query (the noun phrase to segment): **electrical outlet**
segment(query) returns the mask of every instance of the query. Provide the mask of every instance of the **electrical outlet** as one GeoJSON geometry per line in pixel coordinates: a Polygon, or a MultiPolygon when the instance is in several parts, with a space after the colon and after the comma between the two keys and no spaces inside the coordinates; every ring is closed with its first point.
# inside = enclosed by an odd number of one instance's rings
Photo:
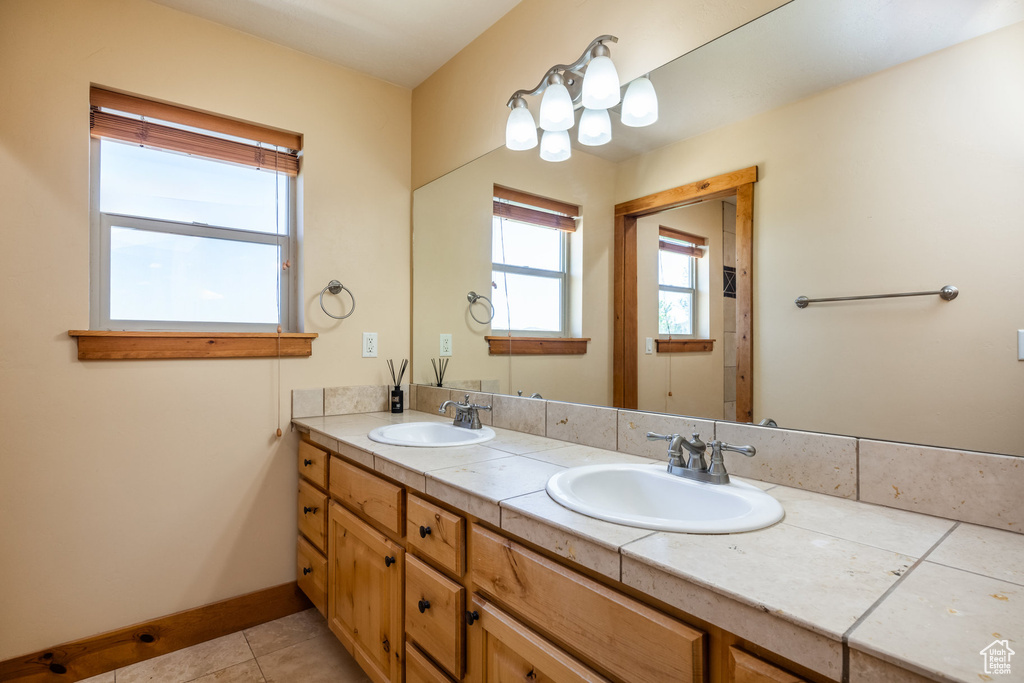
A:
{"type": "Polygon", "coordinates": [[[368,332],[364,332],[362,339],[362,357],[367,358],[375,358],[378,354],[378,337],[377,333],[368,332]]]}
{"type": "Polygon", "coordinates": [[[646,339],[645,354],[650,356],[653,352],[653,348],[654,344],[653,342],[653,338],[647,337],[646,339]]]}
{"type": "Polygon", "coordinates": [[[439,355],[443,357],[448,357],[452,356],[452,334],[440,334],[440,351],[439,355]]]}

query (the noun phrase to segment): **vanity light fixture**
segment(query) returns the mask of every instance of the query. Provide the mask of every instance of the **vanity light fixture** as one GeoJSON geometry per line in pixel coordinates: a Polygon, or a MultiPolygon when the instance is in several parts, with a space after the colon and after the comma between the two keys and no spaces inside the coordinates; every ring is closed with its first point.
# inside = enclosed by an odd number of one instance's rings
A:
{"type": "Polygon", "coordinates": [[[631,82],[624,96],[621,114],[621,120],[624,125],[632,127],[642,127],[653,124],[658,118],[658,101],[654,87],[648,74],[631,82]]]}
{"type": "MultiPolygon", "coordinates": [[[[583,106],[578,135],[579,144],[594,146],[607,144],[612,138],[611,124],[608,109],[620,103],[621,86],[607,43],[617,43],[617,36],[602,35],[592,41],[580,57],[572,64],[559,64],[549,68],[535,89],[516,91],[507,102],[510,112],[506,127],[506,147],[512,150],[527,150],[537,146],[537,130],[525,97],[542,95],[539,111],[539,126],[544,131],[540,141],[540,155],[544,160],[562,161],[571,157],[571,143],[567,132],[574,124],[576,107],[583,106]]],[[[657,99],[650,81],[644,77],[640,86],[630,85],[625,100],[631,100],[629,92],[638,91],[630,111],[638,112],[631,117],[631,126],[649,125],[657,119],[657,99]],[[653,97],[653,118],[650,116],[653,97]]],[[[627,103],[623,101],[624,123],[627,103]]]]}

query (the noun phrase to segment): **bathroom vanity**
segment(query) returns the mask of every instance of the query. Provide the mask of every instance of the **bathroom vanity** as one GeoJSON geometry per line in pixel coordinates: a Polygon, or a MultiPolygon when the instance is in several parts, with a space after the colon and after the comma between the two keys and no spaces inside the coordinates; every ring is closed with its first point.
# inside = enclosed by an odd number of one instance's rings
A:
{"type": "Polygon", "coordinates": [[[654,462],[648,458],[500,428],[494,441],[449,450],[379,445],[365,436],[372,428],[394,422],[444,419],[431,412],[382,413],[296,419],[302,437],[299,447],[300,491],[316,490],[317,506],[300,493],[299,582],[342,642],[374,681],[482,681],[505,680],[602,681],[877,681],[970,680],[957,670],[981,665],[981,656],[959,664],[944,643],[962,641],[971,656],[986,646],[994,633],[1020,642],[1024,617],[1013,612],[1017,579],[992,567],[973,584],[942,594],[966,548],[988,538],[1004,543],[1011,555],[1024,550],[1024,538],[1016,534],[756,481],[782,502],[788,517],[770,528],[741,534],[711,535],[660,533],[594,520],[556,505],[543,490],[548,477],[566,467],[607,462],[654,462]],[[965,613],[960,621],[939,622],[928,611],[947,605],[965,613]],[[316,518],[308,534],[305,517],[316,518]]]}

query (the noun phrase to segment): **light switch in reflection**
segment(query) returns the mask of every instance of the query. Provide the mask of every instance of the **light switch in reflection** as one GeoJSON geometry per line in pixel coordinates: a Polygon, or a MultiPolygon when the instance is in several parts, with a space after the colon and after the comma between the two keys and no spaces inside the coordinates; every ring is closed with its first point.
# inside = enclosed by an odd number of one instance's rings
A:
{"type": "Polygon", "coordinates": [[[1024,330],[1018,330],[1018,360],[1024,360],[1024,330]]]}
{"type": "Polygon", "coordinates": [[[646,339],[645,354],[649,355],[653,353],[653,338],[647,337],[646,339]]]}

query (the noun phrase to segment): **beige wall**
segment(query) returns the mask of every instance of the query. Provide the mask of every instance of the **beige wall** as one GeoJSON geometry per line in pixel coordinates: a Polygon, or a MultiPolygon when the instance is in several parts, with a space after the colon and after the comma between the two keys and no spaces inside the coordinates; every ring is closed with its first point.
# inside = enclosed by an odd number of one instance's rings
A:
{"type": "MultiPolygon", "coordinates": [[[[438,356],[440,333],[453,333],[453,353],[445,380],[497,379],[502,393],[540,393],[546,398],[609,405],[611,398],[611,337],[607,334],[612,316],[612,249],[614,164],[576,151],[571,159],[557,164],[540,162],[533,153],[511,152],[504,147],[415,191],[413,205],[413,286],[415,301],[413,316],[413,380],[422,384],[435,382],[429,359],[438,356]],[[494,183],[580,205],[582,212],[579,230],[571,236],[571,309],[574,313],[573,336],[593,337],[585,356],[513,356],[489,356],[485,337],[492,329],[473,321],[469,314],[468,291],[491,296],[491,220],[494,183]]],[[[488,311],[482,303],[473,310],[482,320],[488,311]]]]}
{"type": "Polygon", "coordinates": [[[418,187],[504,144],[504,133],[508,110],[503,106],[514,91],[534,87],[550,66],[575,60],[594,37],[611,33],[619,38],[619,43],[610,47],[621,80],[625,83],[785,3],[779,0],[754,0],[750,2],[705,2],[701,0],[646,0],[637,3],[614,0],[524,0],[413,91],[413,187],[418,187]]]}
{"type": "Polygon", "coordinates": [[[4,321],[0,339],[0,404],[5,430],[0,472],[0,659],[295,579],[295,435],[288,432],[289,392],[294,387],[384,383],[384,358],[409,355],[410,92],[315,59],[142,0],[6,0],[0,4],[0,168],[6,247],[0,252],[4,321]],[[283,360],[279,392],[275,360],[79,362],[66,331],[89,325],[89,163],[88,94],[90,82],[304,134],[302,307],[306,331],[318,332],[313,358],[283,360]],[[341,324],[329,322],[315,299],[330,278],[339,278],[359,299],[356,314],[341,324]],[[360,332],[378,331],[382,359],[360,359],[360,332]],[[286,438],[273,437],[280,422],[286,438]]]}
{"type": "Polygon", "coordinates": [[[723,201],[703,203],[639,219],[637,223],[638,359],[638,407],[642,410],[723,419],[724,388],[723,375],[725,352],[722,305],[723,201]],[[696,337],[715,339],[714,351],[695,353],[644,353],[646,337],[658,339],[658,228],[662,225],[708,238],[708,251],[698,262],[698,326],[696,337]]]}
{"type": "Polygon", "coordinates": [[[782,426],[1023,455],[1024,362],[1017,361],[1016,331],[1024,326],[1020,298],[1024,279],[1018,256],[1024,252],[1024,233],[1017,224],[1024,213],[1024,84],[1024,24],[1017,25],[619,165],[616,202],[752,165],[758,165],[760,181],[755,186],[754,245],[754,417],[774,417],[782,426]],[[795,307],[794,298],[937,289],[948,283],[961,288],[960,298],[947,304],[936,297],[795,307]]]}

